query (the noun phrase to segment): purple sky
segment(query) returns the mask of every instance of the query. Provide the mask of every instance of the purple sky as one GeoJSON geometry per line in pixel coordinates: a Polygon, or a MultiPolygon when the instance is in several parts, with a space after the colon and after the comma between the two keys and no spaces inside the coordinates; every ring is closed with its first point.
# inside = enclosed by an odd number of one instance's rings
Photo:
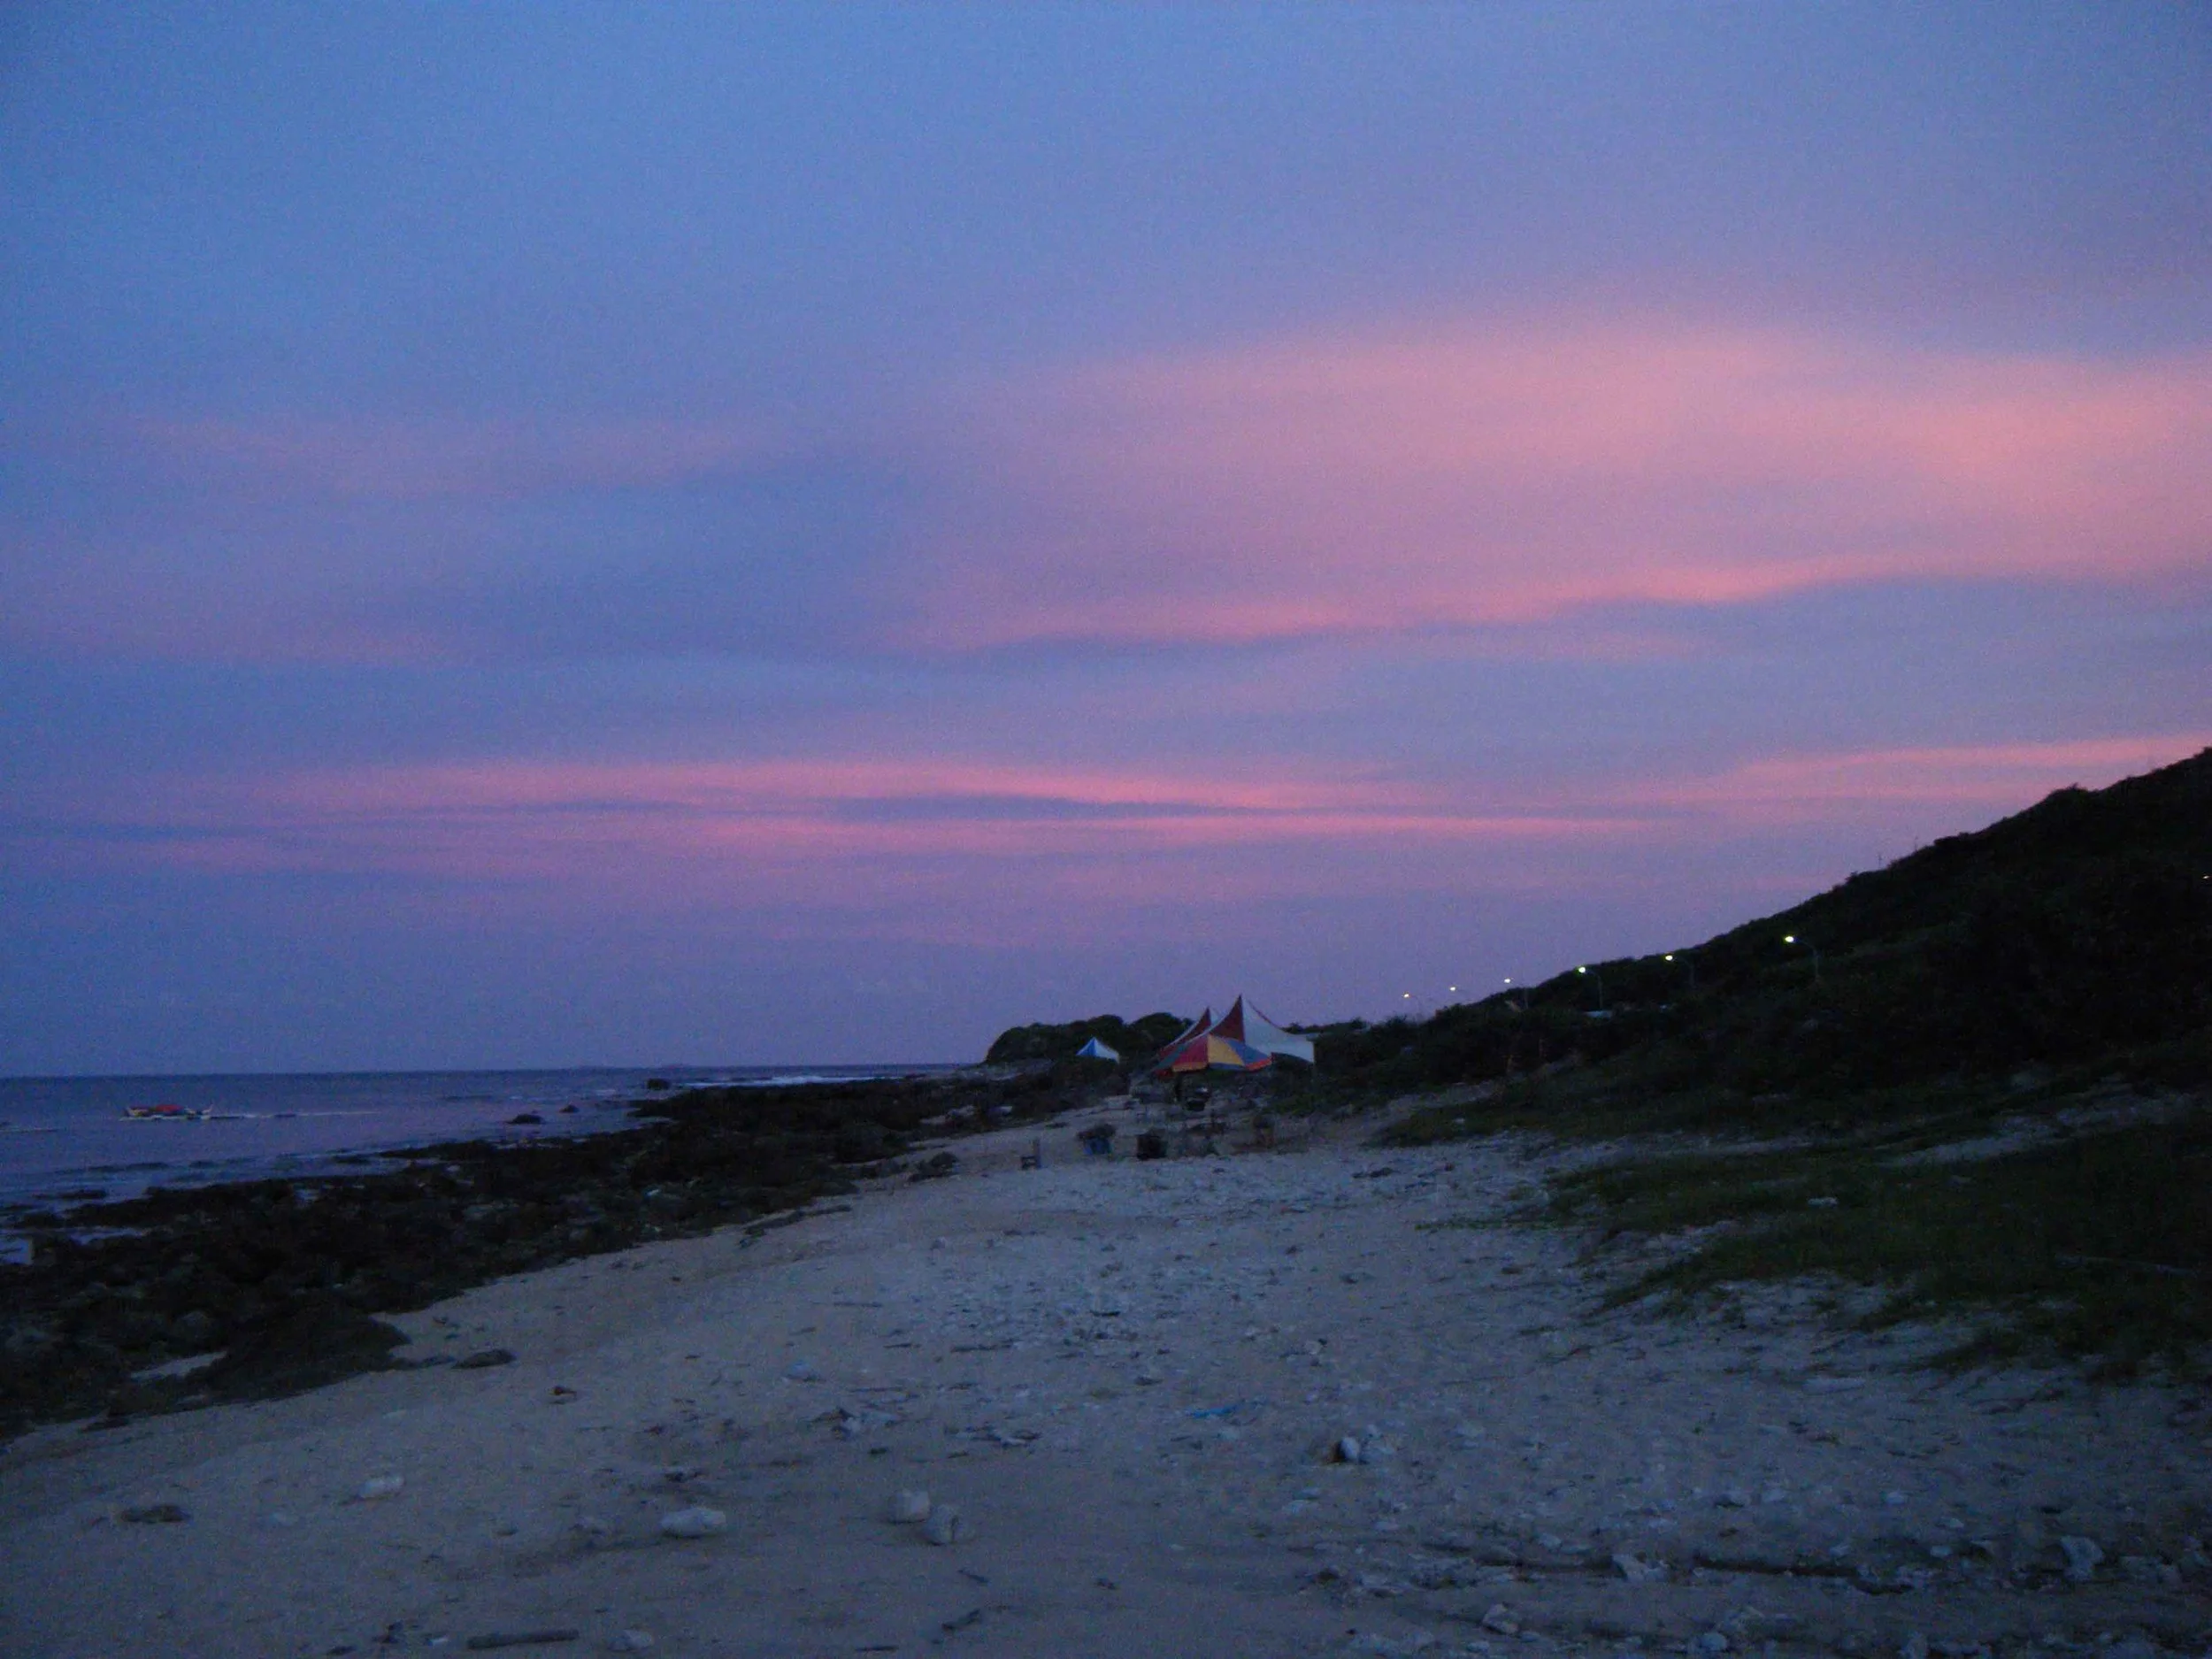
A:
{"type": "Polygon", "coordinates": [[[12,6],[0,29],[0,1073],[970,1058],[1009,1023],[1254,998],[1284,1022],[1427,1007],[1586,960],[1687,942],[2072,782],[2098,786],[2212,743],[2212,13],[2199,6],[561,7],[12,6]]]}

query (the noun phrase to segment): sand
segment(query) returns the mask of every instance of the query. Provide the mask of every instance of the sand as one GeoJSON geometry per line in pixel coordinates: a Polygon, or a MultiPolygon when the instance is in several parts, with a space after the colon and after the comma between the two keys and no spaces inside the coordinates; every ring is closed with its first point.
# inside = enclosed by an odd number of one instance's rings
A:
{"type": "Polygon", "coordinates": [[[1382,1154],[1340,1138],[1295,1149],[1150,1163],[1080,1156],[1069,1122],[1045,1132],[1045,1168],[1018,1168],[1030,1129],[964,1141],[953,1179],[881,1184],[787,1227],[657,1244],[503,1281],[403,1318],[413,1359],[510,1348],[513,1363],[376,1373],[290,1400],[25,1436],[0,1452],[0,1652],[16,1658],[465,1651],[472,1637],[575,1632],[574,1640],[511,1650],[733,1655],[1656,1652],[1951,1650],[2047,1637],[2054,1651],[2116,1635],[2119,1656],[2212,1648],[2212,1606],[2193,1532],[2212,1509],[2212,1420],[2164,1388],[2092,1388],[2055,1372],[2002,1371],[1950,1380],[1912,1367],[1916,1340],[1844,1336],[1782,1297],[1705,1321],[1596,1306],[1604,1280],[1567,1236],[1501,1224],[1516,1197],[1570,1154],[1508,1140],[1382,1154]],[[960,1511],[964,1536],[942,1547],[889,1517],[896,1494],[917,1489],[960,1511]],[[703,1507],[726,1518],[708,1537],[665,1537],[662,1517],[703,1507]],[[2070,1581],[2063,1538],[2091,1540],[2103,1558],[2070,1581]]]}

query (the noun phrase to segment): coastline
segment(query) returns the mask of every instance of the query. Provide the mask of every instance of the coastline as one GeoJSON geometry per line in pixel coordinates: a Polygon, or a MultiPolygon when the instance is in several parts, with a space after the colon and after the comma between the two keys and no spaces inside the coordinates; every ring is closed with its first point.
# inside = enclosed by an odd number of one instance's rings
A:
{"type": "Polygon", "coordinates": [[[728,1227],[536,1269],[396,1317],[409,1362],[504,1349],[511,1363],[377,1371],[290,1398],[137,1420],[105,1432],[42,1428],[0,1449],[0,1552],[13,1584],[0,1647],[31,1659],[93,1651],[257,1655],[463,1647],[470,1638],[572,1631],[580,1647],[700,1655],[1443,1652],[1894,1653],[1922,1642],[2088,1650],[2103,1632],[2144,1653],[2201,1649],[2205,1581],[2185,1540],[2212,1502],[2203,1425],[2163,1388],[2086,1389],[2055,1374],[1994,1371],[1950,1383],[1916,1369],[1910,1335],[1840,1335],[1779,1303],[1740,1324],[1599,1308],[1602,1280],[1565,1235],[1511,1222],[1527,1185],[1580,1157],[1517,1138],[1379,1153],[1327,1129],[1306,1149],[1151,1164],[1079,1156],[1072,1114],[966,1138],[949,1179],[863,1179],[857,1194],[765,1232],[728,1227]],[[965,1535],[941,1548],[887,1516],[896,1493],[916,1488],[962,1510],[965,1535]],[[659,1523],[686,1508],[718,1511],[721,1531],[675,1539],[659,1523]],[[2069,1538],[2093,1543],[2100,1559],[2077,1579],[2069,1538]]]}
{"type": "MultiPolygon", "coordinates": [[[[290,1175],[148,1190],[128,1199],[12,1212],[10,1226],[32,1243],[28,1263],[0,1262],[0,1434],[60,1417],[104,1410],[110,1420],[225,1399],[269,1395],[383,1363],[398,1334],[380,1318],[515,1272],[792,1210],[849,1186],[855,1175],[900,1154],[933,1118],[1033,1115],[1065,1102],[1050,1073],[999,1067],[762,1088],[745,1084],[647,1095],[626,1102],[631,1121],[583,1135],[453,1141],[394,1151],[357,1172],[290,1175]]],[[[190,1128],[154,1126],[143,1134],[190,1134],[190,1128]]]]}

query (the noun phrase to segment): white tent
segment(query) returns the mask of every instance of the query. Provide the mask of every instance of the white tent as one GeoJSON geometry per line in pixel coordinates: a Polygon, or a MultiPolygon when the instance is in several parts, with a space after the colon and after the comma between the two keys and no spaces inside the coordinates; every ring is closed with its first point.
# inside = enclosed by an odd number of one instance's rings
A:
{"type": "Polygon", "coordinates": [[[1314,1064],[1315,1053],[1312,1039],[1281,1030],[1254,1009],[1248,1008],[1240,995],[1227,1015],[1211,1027],[1212,1033],[1240,1042],[1268,1054],[1294,1058],[1310,1064],[1314,1064]]]}
{"type": "Polygon", "coordinates": [[[1119,1061],[1118,1052],[1094,1037],[1088,1041],[1078,1053],[1078,1057],[1111,1061],[1119,1061]]]}

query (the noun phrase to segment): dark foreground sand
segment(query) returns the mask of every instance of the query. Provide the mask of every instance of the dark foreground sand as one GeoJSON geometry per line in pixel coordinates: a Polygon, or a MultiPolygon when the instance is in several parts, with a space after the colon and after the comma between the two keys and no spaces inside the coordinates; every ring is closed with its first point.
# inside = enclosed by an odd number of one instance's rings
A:
{"type": "Polygon", "coordinates": [[[513,1364],[372,1375],[291,1401],[24,1437],[0,1453],[0,1652],[13,1659],[465,1651],[471,1637],[573,1630],[575,1640],[516,1653],[646,1650],[671,1655],[1275,1655],[1352,1653],[1869,1652],[2104,1648],[2115,1659],[2212,1651],[2212,1584],[2195,1539],[2212,1513],[2212,1420],[2166,1389],[2091,1390],[2045,1372],[1944,1379],[1906,1368],[1912,1344],[1847,1339],[1772,1304],[1740,1322],[1674,1323],[1640,1309],[1600,1315],[1570,1240],[1494,1223],[1552,1155],[1500,1142],[1386,1155],[1327,1141],[1300,1151],[1146,1164],[1075,1156],[1069,1124],[1048,1138],[1048,1168],[1018,1169],[1029,1130],[964,1143],[955,1179],[884,1187],[787,1229],[649,1246],[500,1283],[404,1320],[420,1356],[509,1348],[513,1364]],[[901,1490],[958,1509],[965,1536],[945,1547],[887,1517],[901,1490]],[[726,1517],[718,1534],[668,1538],[662,1517],[702,1505],[726,1517]]]}

